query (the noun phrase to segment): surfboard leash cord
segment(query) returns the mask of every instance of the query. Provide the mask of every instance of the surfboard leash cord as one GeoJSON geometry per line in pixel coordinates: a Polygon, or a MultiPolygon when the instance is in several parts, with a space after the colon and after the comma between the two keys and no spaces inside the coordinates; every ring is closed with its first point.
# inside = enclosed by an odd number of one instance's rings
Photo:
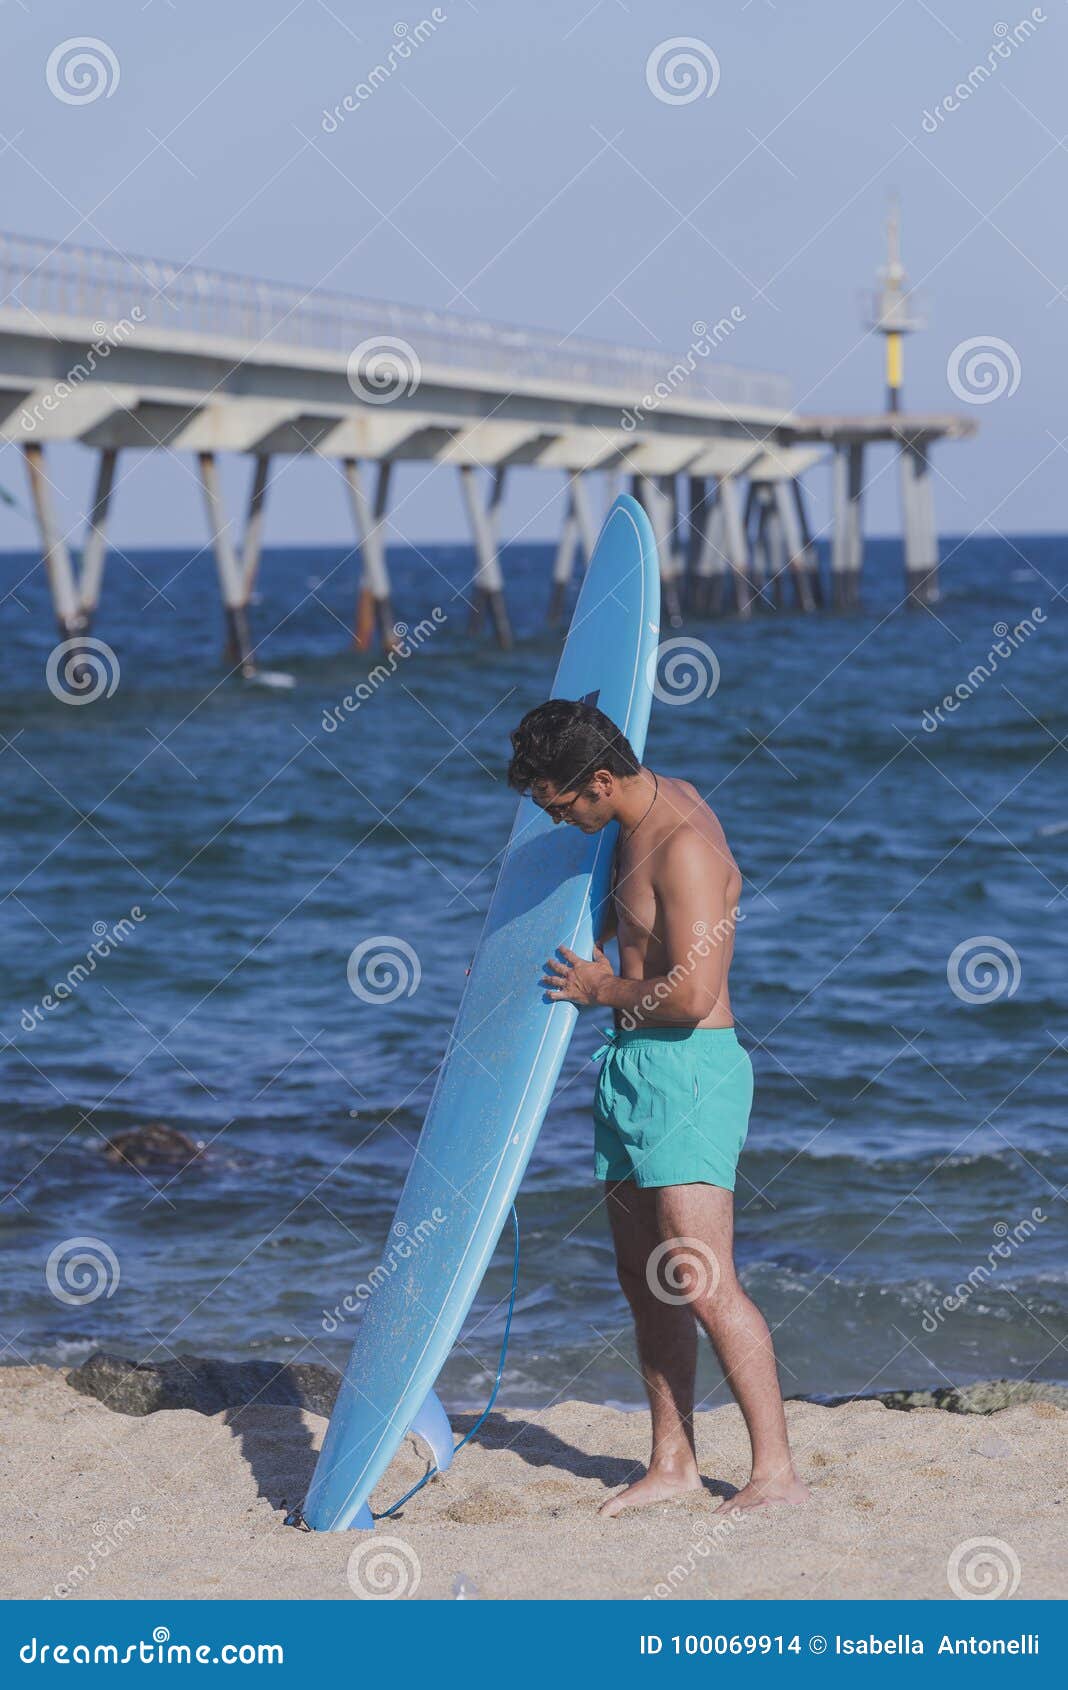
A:
{"type": "MultiPolygon", "coordinates": [[[[473,1425],[454,1447],[453,1457],[472,1439],[488,1418],[494,1406],[503,1377],[517,1292],[520,1260],[520,1230],[517,1210],[514,1202],[510,1210],[514,1233],[513,1273],[507,1313],[495,1380],[487,1405],[473,1425]]],[[[380,1513],[372,1513],[373,1520],[377,1521],[391,1517],[439,1473],[438,1467],[434,1464],[420,1480],[385,1510],[380,1513]]]]}

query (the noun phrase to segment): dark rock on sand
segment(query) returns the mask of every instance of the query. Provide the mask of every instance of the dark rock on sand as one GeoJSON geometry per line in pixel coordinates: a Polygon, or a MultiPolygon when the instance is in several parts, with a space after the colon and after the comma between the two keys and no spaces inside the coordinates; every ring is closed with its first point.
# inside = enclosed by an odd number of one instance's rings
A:
{"type": "Polygon", "coordinates": [[[905,1390],[871,1393],[858,1397],[835,1397],[815,1399],[833,1408],[851,1401],[876,1400],[890,1408],[905,1411],[938,1409],[959,1414],[989,1414],[1021,1404],[1046,1401],[1068,1410],[1068,1386],[1049,1383],[1001,1379],[956,1387],[940,1387],[929,1390],[905,1390]]]}
{"type": "Polygon", "coordinates": [[[158,1169],[180,1169],[200,1158],[204,1147],[179,1130],[162,1123],[151,1123],[115,1135],[108,1142],[104,1153],[106,1162],[116,1167],[127,1166],[143,1171],[158,1169]]]}
{"type": "Polygon", "coordinates": [[[98,1351],[67,1375],[67,1383],[83,1394],[94,1397],[117,1412],[140,1417],[165,1409],[189,1409],[208,1415],[246,1406],[295,1406],[325,1417],[331,1413],[341,1377],[331,1368],[317,1364],[262,1361],[232,1362],[186,1356],[159,1362],[134,1363],[123,1357],[98,1351]]]}
{"type": "MultiPolygon", "coordinates": [[[[98,1351],[66,1376],[69,1386],[119,1412],[140,1417],[164,1409],[190,1409],[208,1415],[249,1405],[298,1407],[328,1418],[338,1392],[340,1377],[333,1369],[320,1364],[263,1360],[236,1362],[190,1356],[156,1362],[136,1363],[122,1357],[98,1351]]],[[[1046,1402],[1068,1411],[1068,1386],[1026,1381],[996,1380],[963,1386],[911,1391],[899,1390],[857,1396],[801,1398],[834,1408],[855,1401],[879,1401],[887,1407],[905,1411],[940,1410],[958,1414],[986,1415],[1021,1404],[1046,1402]]]]}

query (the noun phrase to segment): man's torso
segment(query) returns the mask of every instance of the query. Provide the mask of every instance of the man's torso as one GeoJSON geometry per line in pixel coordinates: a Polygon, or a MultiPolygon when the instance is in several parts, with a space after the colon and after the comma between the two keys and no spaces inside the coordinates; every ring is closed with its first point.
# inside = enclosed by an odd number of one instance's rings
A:
{"type": "Polygon", "coordinates": [[[672,965],[664,941],[664,907],[672,895],[671,877],[664,867],[667,843],[683,828],[696,835],[709,862],[707,916],[702,905],[702,921],[715,943],[722,943],[726,952],[722,989],[713,1010],[696,1024],[703,1028],[721,1028],[733,1026],[727,978],[733,947],[734,918],[741,890],[741,877],[718,819],[688,781],[659,776],[658,798],[649,815],[617,848],[613,889],[621,976],[630,979],[650,979],[667,975],[672,965]]]}

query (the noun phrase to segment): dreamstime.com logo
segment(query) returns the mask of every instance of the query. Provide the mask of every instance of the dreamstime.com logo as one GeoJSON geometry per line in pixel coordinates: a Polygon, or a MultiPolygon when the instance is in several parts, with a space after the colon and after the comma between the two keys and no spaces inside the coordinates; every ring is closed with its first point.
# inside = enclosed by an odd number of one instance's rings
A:
{"type": "Polygon", "coordinates": [[[441,606],[434,606],[430,618],[423,618],[413,628],[401,621],[395,624],[393,631],[396,642],[383,661],[378,663],[360,683],[335,706],[324,712],[321,721],[322,730],[327,733],[334,733],[347,716],[353,714],[378,691],[434,632],[447,621],[447,614],[441,606]]]}
{"type": "Polygon", "coordinates": [[[935,134],[948,116],[961,108],[998,70],[1004,61],[1011,58],[1017,47],[1034,36],[1038,25],[1049,20],[1041,7],[1035,5],[1028,16],[1012,27],[1003,21],[997,22],[993,28],[994,39],[983,60],[977,61],[958,84],[931,108],[924,110],[921,126],[927,134],[935,134]]]}
{"type": "Polygon", "coordinates": [[[414,1596],[421,1581],[421,1564],[414,1550],[403,1539],[387,1536],[373,1536],[354,1549],[347,1562],[347,1577],[350,1588],[358,1598],[373,1600],[391,1600],[414,1596]]]}
{"type": "Polygon", "coordinates": [[[668,369],[649,392],[645,393],[637,405],[623,408],[620,415],[620,428],[632,434],[645,419],[647,414],[656,411],[679,392],[696,372],[701,362],[706,359],[734,333],[736,328],[748,320],[741,306],[733,305],[727,316],[720,318],[711,326],[703,320],[697,320],[691,326],[694,338],[684,356],[668,369]]]}
{"type": "Polygon", "coordinates": [[[347,361],[347,380],[354,395],[365,403],[382,405],[413,396],[421,385],[422,371],[420,359],[411,344],[403,338],[379,334],[364,340],[353,349],[347,361]]]}
{"type": "Polygon", "coordinates": [[[1019,955],[1008,942],[996,936],[983,934],[965,939],[954,948],[947,961],[947,980],[953,994],[962,1002],[972,1005],[986,1005],[1015,995],[1020,983],[1022,972],[1019,955]]]}
{"type": "Polygon", "coordinates": [[[71,1306],[82,1306],[104,1297],[111,1298],[118,1287],[120,1279],[120,1266],[115,1253],[107,1243],[97,1237],[73,1237],[55,1246],[48,1256],[45,1269],[46,1284],[57,1300],[71,1306]]]}
{"type": "Polygon", "coordinates": [[[116,92],[120,78],[120,67],[116,55],[108,44],[99,38],[79,37],[65,40],[52,50],[46,64],[46,83],[53,96],[65,104],[78,106],[92,103],[101,98],[110,98],[116,92]]]}
{"type": "Polygon", "coordinates": [[[110,925],[102,919],[94,922],[92,930],[95,936],[83,959],[74,964],[63,978],[55,982],[38,1003],[20,1011],[20,1027],[27,1033],[35,1030],[43,1021],[45,1017],[71,998],[82,983],[95,973],[99,961],[106,960],[136,929],[135,923],[140,925],[147,917],[139,905],[133,905],[129,915],[110,925]]]}
{"type": "Polygon", "coordinates": [[[1007,341],[993,335],[981,335],[959,342],[949,354],[946,371],[948,384],[956,398],[971,405],[987,405],[1003,397],[1011,397],[1018,389],[1021,377],[1021,362],[1015,350],[1007,341]]]}
{"type": "Polygon", "coordinates": [[[54,697],[65,704],[79,706],[93,703],[102,697],[110,698],[117,689],[120,678],[120,667],[116,653],[106,642],[86,635],[60,642],[51,651],[46,663],[46,684],[54,697]]]}
{"type": "Polygon", "coordinates": [[[252,1643],[190,1644],[172,1642],[169,1628],[161,1625],[153,1628],[151,1637],[122,1645],[104,1642],[52,1643],[33,1637],[19,1648],[19,1660],[24,1664],[43,1664],[114,1666],[136,1663],[148,1666],[157,1665],[223,1664],[228,1665],[283,1665],[285,1660],[284,1647],[278,1643],[252,1643]]]}
{"type": "Polygon", "coordinates": [[[380,934],[369,937],[355,946],[349,957],[346,972],[350,988],[356,997],[369,1004],[386,1005],[403,996],[413,997],[421,981],[421,965],[417,954],[412,946],[397,936],[380,934]]]}
{"type": "Polygon", "coordinates": [[[1012,628],[1004,621],[995,622],[992,629],[996,639],[983,660],[976,663],[966,677],[932,709],[925,709],[921,722],[924,732],[933,733],[944,723],[944,716],[954,714],[969,699],[998,671],[999,662],[1005,662],[1047,619],[1045,611],[1040,607],[1033,607],[1029,616],[1022,617],[1012,628]]]}
{"type": "Polygon", "coordinates": [[[717,690],[721,679],[720,664],[715,652],[704,642],[691,636],[682,635],[665,640],[650,654],[646,674],[647,682],[659,702],[670,705],[687,705],[699,699],[711,697],[717,690]]]}
{"type": "Polygon", "coordinates": [[[1020,1584],[1022,1570],[1018,1555],[1008,1543],[994,1538],[978,1538],[964,1541],[954,1549],[947,1564],[947,1581],[952,1592],[959,1598],[969,1600],[990,1600],[1013,1596],[1020,1584]]]}
{"type": "Polygon", "coordinates": [[[80,1593],[81,1587],[90,1581],[97,1569],[130,1539],[146,1522],[146,1515],[139,1506],[133,1506],[128,1513],[110,1525],[104,1520],[97,1520],[92,1527],[92,1539],[77,1561],[69,1568],[63,1580],[53,1585],[54,1596],[59,1599],[68,1599],[80,1593]]]}
{"type": "Polygon", "coordinates": [[[732,939],[737,926],[745,919],[745,914],[737,907],[711,924],[699,919],[692,926],[693,940],[683,960],[674,964],[667,976],[657,981],[655,986],[639,1000],[633,1008],[619,1013],[619,1027],[621,1031],[633,1031],[667,998],[684,979],[692,977],[699,961],[707,959],[713,947],[727,943],[732,939]]]}
{"type": "Polygon", "coordinates": [[[700,1561],[711,1555],[722,1553],[732,1535],[749,1517],[743,1509],[734,1506],[727,1515],[717,1517],[715,1523],[701,1533],[691,1544],[686,1554],[686,1560],[675,1563],[647,1596],[646,1600],[662,1600],[671,1598],[675,1592],[695,1571],[700,1561]]]}
{"type": "Polygon", "coordinates": [[[1003,1262],[1011,1259],[1016,1249],[1031,1238],[1049,1217],[1036,1205],[1029,1215],[1011,1227],[1004,1221],[996,1222],[992,1230],[996,1241],[987,1253],[986,1261],[978,1263],[970,1270],[966,1278],[958,1283],[953,1290],[936,1301],[933,1308],[925,1308],[920,1321],[924,1331],[930,1334],[936,1333],[947,1316],[963,1309],[974,1294],[985,1289],[1003,1262]]]}
{"type": "Polygon", "coordinates": [[[335,1334],[348,1316],[354,1314],[378,1286],[387,1280],[406,1262],[411,1259],[446,1219],[445,1212],[436,1206],[429,1216],[411,1229],[404,1221],[394,1223],[391,1229],[390,1240],[385,1256],[366,1278],[332,1310],[323,1310],[321,1322],[324,1332],[335,1334]]]}
{"type": "Polygon", "coordinates": [[[674,106],[687,105],[715,94],[720,82],[721,70],[719,61],[713,49],[700,38],[674,37],[662,41],[649,54],[645,69],[647,87],[660,102],[674,106]]]}
{"type": "Polygon", "coordinates": [[[646,1278],[650,1289],[658,1300],[668,1305],[687,1305],[714,1295],[720,1282],[721,1270],[717,1255],[704,1240],[692,1237],[676,1237],[661,1242],[649,1255],[646,1268],[646,1278]]]}
{"type": "Polygon", "coordinates": [[[428,17],[423,18],[413,26],[402,20],[393,25],[394,40],[383,60],[372,67],[365,78],[333,108],[324,108],[320,125],[325,134],[335,134],[348,115],[357,111],[386,83],[398,72],[414,51],[433,35],[438,27],[447,20],[447,15],[442,8],[435,6],[428,17]]]}
{"type": "Polygon", "coordinates": [[[125,345],[147,319],[140,306],[134,306],[129,315],[110,324],[100,321],[92,323],[94,339],[82,357],[49,390],[23,409],[20,419],[20,426],[25,434],[32,434],[52,413],[56,412],[75,391],[96,372],[100,364],[108,359],[116,348],[125,345]]]}

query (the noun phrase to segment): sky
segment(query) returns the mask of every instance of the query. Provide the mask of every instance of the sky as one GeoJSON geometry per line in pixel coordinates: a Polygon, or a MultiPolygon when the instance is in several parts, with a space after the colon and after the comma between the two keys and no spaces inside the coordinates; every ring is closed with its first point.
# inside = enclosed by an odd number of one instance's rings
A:
{"type": "MultiPolygon", "coordinates": [[[[906,344],[905,405],[974,416],[979,437],[935,449],[937,514],[944,533],[1063,531],[1067,515],[1063,368],[1068,306],[1067,146],[1061,135],[1068,21],[1064,0],[996,9],[978,0],[739,0],[716,7],[679,0],[446,0],[439,6],[312,0],[140,0],[96,6],[0,0],[5,40],[0,179],[6,229],[526,324],[662,349],[669,363],[690,344],[692,322],[744,314],[725,351],[731,362],[788,373],[799,411],[872,410],[883,404],[882,346],[862,328],[861,301],[882,259],[888,195],[901,194],[906,271],[928,310],[929,326],[906,344]],[[89,33],[110,49],[109,92],[78,105],[55,96],[46,70],[61,43],[89,33]],[[697,98],[667,100],[654,68],[678,37],[693,39],[705,86],[697,98]],[[422,19],[432,23],[408,58],[341,122],[323,121],[422,19]],[[993,348],[970,377],[964,345],[993,348]]],[[[205,523],[195,479],[165,453],[129,455],[115,502],[112,537],[122,546],[202,543],[205,523]]],[[[339,479],[321,462],[292,460],[275,480],[267,524],[267,544],[348,542],[352,530],[339,479]]],[[[394,537],[422,543],[467,532],[454,472],[403,467],[394,537]]],[[[503,513],[503,534],[550,539],[560,523],[559,476],[516,474],[503,513]]],[[[897,482],[887,450],[873,456],[868,531],[898,532],[897,482]]],[[[88,451],[53,450],[68,523],[84,509],[93,466],[88,451]]],[[[20,512],[0,505],[0,548],[32,546],[35,532],[20,512]]],[[[26,502],[17,448],[0,449],[0,484],[26,502]]],[[[808,475],[816,524],[826,522],[829,471],[820,465],[808,475]]],[[[238,508],[249,466],[226,463],[226,492],[238,508]]]]}

